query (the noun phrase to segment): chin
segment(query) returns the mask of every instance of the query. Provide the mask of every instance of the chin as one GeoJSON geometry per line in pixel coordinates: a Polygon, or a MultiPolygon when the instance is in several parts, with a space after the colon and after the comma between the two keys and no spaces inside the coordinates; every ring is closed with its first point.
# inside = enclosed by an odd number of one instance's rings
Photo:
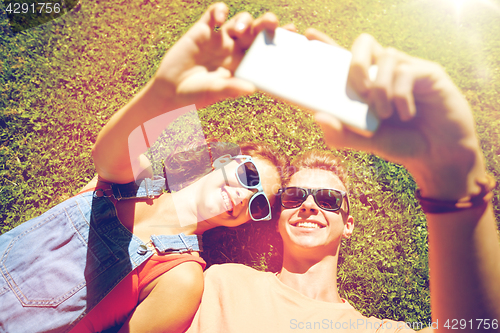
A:
{"type": "Polygon", "coordinates": [[[247,220],[240,218],[242,217],[236,216],[236,217],[231,215],[226,212],[223,213],[213,217],[208,221],[219,226],[231,227],[235,227],[245,223],[246,221],[247,220]]]}
{"type": "Polygon", "coordinates": [[[294,247],[297,248],[311,249],[319,247],[324,246],[324,243],[319,240],[315,237],[309,237],[305,236],[299,237],[294,236],[289,239],[288,243],[294,247]]]}

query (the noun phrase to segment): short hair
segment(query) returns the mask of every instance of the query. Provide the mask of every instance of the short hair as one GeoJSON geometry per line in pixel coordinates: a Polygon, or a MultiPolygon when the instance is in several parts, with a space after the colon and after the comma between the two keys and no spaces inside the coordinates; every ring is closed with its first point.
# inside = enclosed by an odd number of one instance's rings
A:
{"type": "MultiPolygon", "coordinates": [[[[289,184],[293,175],[298,172],[305,169],[317,169],[331,172],[338,177],[346,189],[346,192],[349,193],[347,185],[347,173],[341,160],[328,151],[321,151],[316,149],[314,150],[310,150],[295,158],[287,169],[282,181],[282,186],[285,187],[289,184]]],[[[347,211],[345,216],[349,216],[350,206],[348,196],[346,196],[347,211]]]]}
{"type": "Polygon", "coordinates": [[[347,191],[347,173],[341,160],[330,152],[314,149],[316,150],[310,150],[295,158],[285,172],[282,182],[284,186],[288,185],[293,175],[303,169],[317,169],[329,171],[337,175],[347,191]]]}

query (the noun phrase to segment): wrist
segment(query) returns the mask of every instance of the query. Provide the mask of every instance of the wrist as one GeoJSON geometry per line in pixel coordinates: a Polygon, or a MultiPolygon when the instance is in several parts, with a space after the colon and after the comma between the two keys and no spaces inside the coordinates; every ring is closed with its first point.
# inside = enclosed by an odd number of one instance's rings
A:
{"type": "Polygon", "coordinates": [[[450,170],[449,173],[440,178],[432,177],[427,178],[425,181],[417,181],[420,194],[422,197],[435,199],[438,200],[450,200],[448,201],[458,200],[479,193],[480,189],[478,183],[484,183],[487,175],[484,170],[480,172],[478,171],[471,172],[465,175],[450,170]]]}
{"type": "Polygon", "coordinates": [[[178,98],[173,90],[171,90],[166,82],[153,77],[132,100],[123,108],[129,113],[127,117],[133,118],[137,124],[144,123],[156,117],[171,111],[178,109],[183,106],[186,106],[178,102],[178,98]]]}
{"type": "Polygon", "coordinates": [[[178,105],[175,103],[176,97],[176,88],[174,84],[165,78],[160,76],[155,75],[148,83],[145,89],[147,89],[154,97],[156,99],[164,101],[168,101],[168,104],[172,105],[173,104],[178,105]]]}
{"type": "Polygon", "coordinates": [[[479,183],[486,181],[486,172],[482,155],[478,149],[463,149],[460,154],[457,154],[457,158],[450,159],[448,163],[435,163],[429,162],[424,167],[420,168],[420,172],[415,173],[415,179],[418,185],[420,193],[422,197],[440,200],[459,200],[479,193],[481,190],[479,183]]]}
{"type": "Polygon", "coordinates": [[[416,192],[416,197],[419,201],[422,209],[425,213],[430,214],[452,213],[482,207],[489,203],[493,195],[493,189],[495,188],[496,182],[492,176],[487,174],[485,177],[479,177],[475,181],[480,190],[476,193],[471,192],[470,194],[457,200],[444,200],[431,198],[422,196],[419,189],[416,192]]]}

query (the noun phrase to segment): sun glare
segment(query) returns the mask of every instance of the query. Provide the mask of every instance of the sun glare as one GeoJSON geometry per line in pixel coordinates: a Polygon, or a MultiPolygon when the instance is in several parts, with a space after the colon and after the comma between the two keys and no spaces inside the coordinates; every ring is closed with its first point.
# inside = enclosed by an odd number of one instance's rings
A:
{"type": "Polygon", "coordinates": [[[475,2],[475,0],[449,0],[455,7],[457,11],[460,11],[465,3],[467,2],[472,3],[470,2],[475,2]]]}
{"type": "Polygon", "coordinates": [[[446,0],[446,2],[450,3],[454,9],[457,21],[468,8],[473,8],[477,6],[483,6],[500,14],[500,6],[492,0],[446,0]]]}

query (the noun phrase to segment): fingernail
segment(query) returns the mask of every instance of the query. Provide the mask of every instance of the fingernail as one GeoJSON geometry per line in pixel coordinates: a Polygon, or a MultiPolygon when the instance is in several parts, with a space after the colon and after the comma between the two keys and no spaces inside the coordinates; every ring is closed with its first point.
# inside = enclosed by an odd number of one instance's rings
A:
{"type": "Polygon", "coordinates": [[[217,13],[217,19],[219,23],[223,23],[225,20],[225,14],[221,11],[217,13]]]}
{"type": "Polygon", "coordinates": [[[327,130],[327,126],[326,124],[328,120],[320,113],[318,113],[313,116],[313,117],[316,123],[321,129],[324,132],[328,131],[327,130]]]}
{"type": "Polygon", "coordinates": [[[246,26],[243,22],[238,22],[236,25],[236,31],[240,32],[244,30],[245,30],[246,26]]]}
{"type": "Polygon", "coordinates": [[[321,128],[324,133],[332,129],[339,130],[341,130],[342,126],[339,120],[336,118],[326,114],[320,112],[315,114],[314,115],[314,119],[317,124],[321,128]]]}
{"type": "Polygon", "coordinates": [[[315,121],[315,122],[320,123],[324,123],[328,120],[327,119],[324,114],[320,113],[315,113],[313,116],[313,117],[315,121]]]}

